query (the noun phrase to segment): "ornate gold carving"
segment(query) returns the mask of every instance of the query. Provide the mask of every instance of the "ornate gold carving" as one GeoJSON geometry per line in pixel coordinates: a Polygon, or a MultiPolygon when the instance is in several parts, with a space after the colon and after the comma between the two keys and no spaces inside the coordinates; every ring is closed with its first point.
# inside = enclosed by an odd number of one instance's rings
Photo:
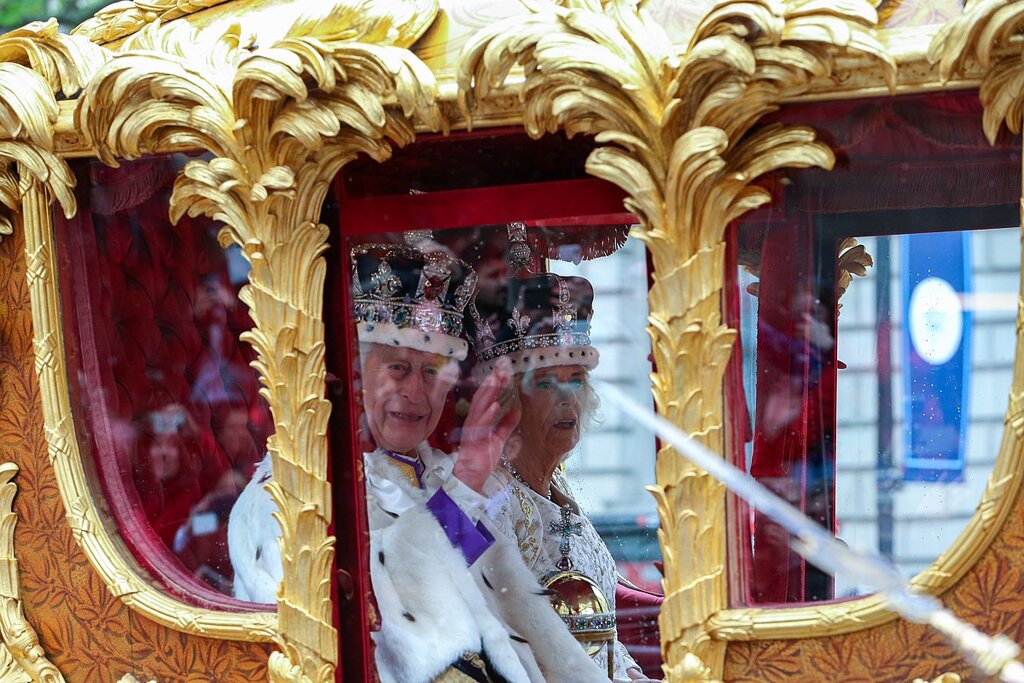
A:
{"type": "MultiPolygon", "coordinates": [[[[129,673],[123,676],[117,683],[143,683],[133,675],[129,673]]],[[[151,679],[147,683],[157,683],[156,681],[151,679]]]]}
{"type": "MultiPolygon", "coordinates": [[[[872,256],[866,251],[865,247],[852,237],[846,237],[839,246],[837,264],[836,300],[839,301],[845,293],[852,282],[854,275],[864,278],[867,274],[867,268],[874,265],[872,256]]],[[[841,310],[842,304],[837,302],[837,308],[841,310]]]]}
{"type": "Polygon", "coordinates": [[[331,588],[334,539],[326,534],[332,511],[326,435],[330,404],[325,398],[323,295],[327,230],[317,219],[331,180],[345,162],[362,152],[379,161],[389,157],[392,144],[403,145],[414,139],[413,118],[436,129],[441,126],[433,75],[413,54],[394,44],[414,41],[416,27],[428,24],[438,6],[429,2],[429,16],[404,13],[400,3],[349,0],[300,18],[280,42],[260,50],[241,44],[236,28],[203,43],[187,24],[150,25],[133,37],[88,86],[75,113],[78,124],[94,140],[101,158],[108,163],[160,149],[186,146],[207,149],[216,158],[190,161],[177,179],[171,201],[171,216],[204,214],[226,224],[219,236],[223,244],[237,243],[253,268],[241,296],[249,308],[256,327],[244,337],[257,351],[256,367],[277,428],[268,443],[274,477],[268,488],[279,508],[284,579],[278,597],[278,651],[270,659],[272,681],[332,681],[338,661],[337,633],[332,624],[331,588]]]}
{"type": "Polygon", "coordinates": [[[228,0],[120,0],[101,9],[92,17],[80,24],[71,31],[72,35],[77,35],[95,43],[109,43],[134,33],[151,23],[159,21],[164,23],[200,10],[220,4],[228,0]]]}
{"type": "Polygon", "coordinates": [[[54,128],[60,114],[54,92],[60,91],[67,96],[77,94],[83,84],[105,59],[105,51],[82,40],[59,34],[56,19],[35,23],[0,36],[0,236],[12,233],[13,217],[20,208],[23,179],[38,183],[53,197],[57,199],[67,215],[73,215],[76,207],[73,192],[74,180],[65,161],[54,153],[54,128]]]}
{"type": "MultiPolygon", "coordinates": [[[[72,423],[56,284],[55,258],[49,205],[55,197],[68,216],[75,212],[74,179],[64,160],[52,153],[53,129],[58,111],[54,91],[74,96],[106,61],[110,52],[79,38],[59,34],[56,21],[34,23],[0,37],[0,201],[15,212],[20,209],[26,237],[26,260],[32,301],[36,359],[49,448],[70,528],[111,591],[152,619],[170,627],[202,635],[243,640],[270,640],[274,633],[275,615],[264,613],[242,615],[195,608],[163,594],[144,579],[130,552],[110,528],[97,508],[87,480],[72,423]]],[[[10,225],[10,219],[0,216],[0,232],[10,225]]]]}
{"type": "Polygon", "coordinates": [[[990,0],[968,0],[963,14],[942,27],[933,39],[928,52],[929,61],[939,64],[939,74],[945,82],[968,69],[971,60],[977,62],[984,74],[979,94],[984,108],[983,125],[989,140],[993,141],[1004,122],[1011,132],[1020,133],[1022,124],[1024,95],[1019,82],[1024,75],[1024,62],[1019,47],[1019,41],[1024,31],[1022,20],[1024,13],[1024,2],[1017,0],[994,2],[990,0]]]}
{"type": "Polygon", "coordinates": [[[28,624],[22,611],[20,587],[14,541],[14,535],[17,517],[13,510],[13,501],[18,488],[13,480],[19,469],[13,462],[0,463],[0,640],[2,644],[0,655],[0,681],[19,680],[18,669],[30,680],[45,683],[64,683],[64,678],[54,665],[47,659],[34,629],[28,624]],[[14,673],[10,679],[4,673],[5,669],[14,673]]]}
{"type": "Polygon", "coordinates": [[[0,681],[4,681],[4,683],[33,683],[33,679],[18,663],[5,645],[0,644],[0,681]]]}
{"type": "MultiPolygon", "coordinates": [[[[718,452],[723,451],[722,378],[736,335],[721,320],[724,255],[723,231],[728,222],[771,199],[767,191],[751,183],[766,172],[785,167],[832,166],[832,153],[806,128],[775,125],[751,131],[760,117],[833,73],[835,55],[843,48],[874,55],[892,84],[896,68],[873,35],[876,12],[869,2],[848,2],[834,9],[798,2],[723,2],[703,19],[685,53],[679,56],[662,30],[627,0],[569,0],[563,5],[531,1],[532,14],[486,28],[468,42],[458,77],[465,105],[471,109],[504,79],[515,62],[524,68],[524,124],[531,137],[558,130],[595,135],[600,145],[587,160],[587,171],[622,187],[629,195],[625,203],[643,222],[635,234],[647,244],[654,266],[649,328],[658,371],[652,375],[657,411],[718,452]]],[[[673,680],[706,680],[721,677],[725,644],[711,639],[705,621],[726,606],[725,493],[721,485],[665,448],[659,454],[653,493],[658,501],[666,596],[660,618],[666,676],[673,680]]]]}
{"type": "MultiPolygon", "coordinates": [[[[962,683],[962,679],[958,673],[948,672],[940,675],[932,680],[930,683],[962,683]]],[[[918,678],[912,683],[929,683],[927,680],[918,678]]]]}
{"type": "Polygon", "coordinates": [[[236,640],[269,641],[276,633],[276,614],[262,612],[237,614],[194,607],[163,593],[144,578],[144,573],[95,502],[100,494],[91,489],[72,420],[57,283],[56,261],[48,199],[38,187],[32,186],[26,190],[23,206],[27,276],[31,295],[36,363],[49,453],[69,524],[76,539],[111,592],[149,618],[168,627],[204,636],[236,640]]]}

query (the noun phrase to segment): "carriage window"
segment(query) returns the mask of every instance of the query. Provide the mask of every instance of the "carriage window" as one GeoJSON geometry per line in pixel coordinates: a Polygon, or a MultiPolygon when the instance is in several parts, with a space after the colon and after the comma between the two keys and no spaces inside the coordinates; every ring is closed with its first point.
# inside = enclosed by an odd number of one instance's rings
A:
{"type": "MultiPolygon", "coordinates": [[[[999,450],[1016,345],[1015,319],[1020,277],[1020,235],[1015,198],[1019,193],[1019,154],[1009,138],[990,147],[980,132],[980,116],[971,103],[946,96],[895,100],[882,108],[845,111],[843,121],[824,118],[825,108],[810,107],[793,115],[818,120],[842,159],[837,170],[797,172],[779,186],[777,204],[740,222],[736,232],[738,320],[742,343],[743,380],[734,387],[733,419],[749,427],[734,456],[750,473],[849,545],[888,556],[908,578],[928,567],[954,541],[974,513],[999,450]]],[[[750,542],[739,546],[745,556],[747,596],[734,596],[733,601],[766,604],[850,598],[870,590],[851,575],[833,577],[800,559],[782,529],[752,509],[749,516],[750,542]]]]}
{"type": "Polygon", "coordinates": [[[205,219],[184,217],[173,227],[167,215],[173,179],[185,160],[168,155],[129,162],[114,170],[91,160],[76,163],[80,212],[70,222],[57,217],[61,290],[74,418],[82,452],[90,454],[109,505],[134,556],[176,594],[229,608],[250,597],[244,581],[236,574],[229,557],[227,524],[233,505],[263,456],[272,423],[267,405],[259,395],[252,350],[240,337],[253,325],[238,293],[247,280],[248,265],[237,249],[222,249],[217,242],[218,225],[205,219]]]}
{"type": "MultiPolygon", "coordinates": [[[[511,679],[534,666],[547,673],[568,665],[627,679],[631,669],[658,672],[656,620],[661,598],[656,507],[643,487],[654,480],[655,442],[601,399],[609,384],[651,406],[646,254],[641,243],[627,238],[631,224],[617,194],[605,202],[611,211],[586,203],[592,214],[537,217],[545,205],[567,212],[581,196],[606,186],[588,181],[465,190],[422,190],[410,195],[342,200],[340,210],[346,310],[354,342],[347,362],[353,397],[353,449],[363,468],[368,519],[370,580],[377,609],[376,665],[400,680],[397,632],[408,631],[411,615],[423,633],[485,621],[499,627],[494,640],[472,649],[468,664],[511,679]],[[484,217],[480,208],[506,204],[523,219],[466,226],[467,214],[484,217]],[[441,613],[433,614],[421,596],[425,593],[462,594],[441,613]],[[499,661],[494,654],[516,640],[529,643],[516,662],[499,661]],[[397,224],[396,215],[417,229],[375,233],[373,225],[397,224]]],[[[426,657],[435,668],[462,667],[463,647],[445,643],[426,657]]]]}
{"type": "MultiPolygon", "coordinates": [[[[838,371],[836,438],[836,535],[851,546],[868,548],[891,558],[908,577],[925,569],[961,532],[977,506],[999,447],[1014,361],[1016,305],[1020,274],[1020,230],[1015,228],[859,238],[875,266],[843,296],[838,322],[837,355],[844,366],[838,371]]],[[[837,598],[860,594],[868,589],[844,576],[834,587],[837,598]]]]}

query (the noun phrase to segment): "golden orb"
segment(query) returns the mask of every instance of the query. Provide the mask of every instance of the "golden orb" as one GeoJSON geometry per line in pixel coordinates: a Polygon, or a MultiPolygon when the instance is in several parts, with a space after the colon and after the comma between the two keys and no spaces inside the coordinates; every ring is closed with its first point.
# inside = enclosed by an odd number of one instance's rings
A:
{"type": "Polygon", "coordinates": [[[566,624],[570,631],[583,646],[589,655],[593,656],[600,652],[603,646],[614,641],[616,634],[615,614],[610,611],[609,603],[599,586],[589,577],[577,571],[562,571],[546,577],[542,584],[550,591],[549,598],[555,610],[566,624]]]}

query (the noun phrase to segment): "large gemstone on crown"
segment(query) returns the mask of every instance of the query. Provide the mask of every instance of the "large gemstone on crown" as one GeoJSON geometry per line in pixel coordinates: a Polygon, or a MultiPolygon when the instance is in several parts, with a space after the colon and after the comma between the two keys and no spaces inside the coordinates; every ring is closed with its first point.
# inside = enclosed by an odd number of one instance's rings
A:
{"type": "Polygon", "coordinates": [[[423,287],[423,296],[425,300],[430,301],[436,300],[441,293],[446,281],[444,277],[426,277],[423,287]]]}
{"type": "Polygon", "coordinates": [[[574,636],[583,646],[589,655],[593,656],[600,652],[605,645],[614,642],[616,630],[614,613],[610,611],[609,604],[600,587],[589,577],[577,571],[562,571],[544,578],[543,584],[551,593],[549,597],[552,605],[574,636]]]}

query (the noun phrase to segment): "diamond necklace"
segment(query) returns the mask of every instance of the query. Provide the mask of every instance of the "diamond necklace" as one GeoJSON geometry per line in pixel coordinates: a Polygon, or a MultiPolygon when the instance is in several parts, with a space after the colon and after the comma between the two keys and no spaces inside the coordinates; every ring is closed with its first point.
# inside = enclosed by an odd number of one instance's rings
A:
{"type": "MultiPolygon", "coordinates": [[[[512,464],[510,460],[503,454],[500,458],[501,465],[517,480],[529,489],[534,489],[523,477],[512,464]]],[[[548,490],[546,495],[549,500],[553,502],[553,487],[549,484],[548,490]]]]}

